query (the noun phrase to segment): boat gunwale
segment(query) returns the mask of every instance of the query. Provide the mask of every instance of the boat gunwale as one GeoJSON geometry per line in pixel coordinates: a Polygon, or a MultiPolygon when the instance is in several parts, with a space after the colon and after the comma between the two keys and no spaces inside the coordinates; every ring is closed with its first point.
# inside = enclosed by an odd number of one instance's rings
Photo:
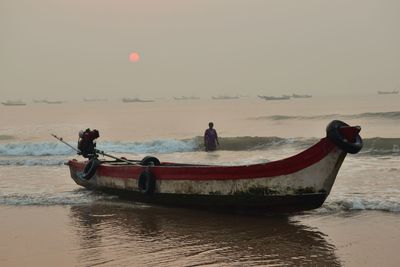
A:
{"type": "MultiPolygon", "coordinates": [[[[148,169],[157,179],[164,180],[219,180],[242,179],[265,178],[292,174],[315,164],[327,156],[336,146],[326,136],[317,143],[305,150],[293,156],[279,160],[269,162],[246,165],[224,166],[226,165],[205,165],[185,164],[162,162],[160,166],[145,166],[138,164],[129,165],[106,163],[99,165],[97,173],[100,176],[115,178],[137,179],[144,170],[148,169]]],[[[74,160],[71,160],[66,164],[76,171],[81,171],[84,169],[86,162],[74,160]]]]}

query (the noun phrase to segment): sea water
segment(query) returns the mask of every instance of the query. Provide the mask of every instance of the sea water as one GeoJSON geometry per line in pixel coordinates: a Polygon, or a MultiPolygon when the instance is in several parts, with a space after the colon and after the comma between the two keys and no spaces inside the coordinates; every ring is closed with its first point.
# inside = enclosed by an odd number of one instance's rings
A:
{"type": "Polygon", "coordinates": [[[395,264],[400,258],[391,248],[400,241],[400,210],[400,95],[364,95],[359,96],[315,96],[311,98],[274,101],[266,101],[253,96],[227,100],[204,99],[179,101],[167,98],[145,103],[124,103],[118,99],[98,102],[86,102],[75,100],[60,104],[30,103],[25,106],[0,106],[0,232],[4,241],[0,248],[0,266],[40,265],[64,262],[65,266],[77,265],[82,266],[205,266],[356,265],[395,264]],[[121,200],[114,196],[89,191],[76,185],[71,179],[65,162],[73,158],[81,159],[74,150],[50,136],[54,133],[72,146],[76,147],[79,130],[89,128],[101,131],[96,147],[111,155],[137,160],[151,154],[161,161],[229,165],[244,165],[278,160],[299,153],[326,136],[325,127],[335,118],[352,125],[360,125],[364,146],[360,153],[346,157],[330,194],[323,206],[316,210],[288,216],[254,216],[226,214],[155,206],[121,200]],[[204,153],[203,134],[211,120],[214,124],[220,139],[219,151],[204,153]],[[379,231],[379,237],[368,237],[369,230],[361,231],[366,222],[379,231]],[[360,251],[374,248],[370,246],[381,246],[380,256],[360,251]],[[363,261],[369,255],[372,259],[363,261]]]}

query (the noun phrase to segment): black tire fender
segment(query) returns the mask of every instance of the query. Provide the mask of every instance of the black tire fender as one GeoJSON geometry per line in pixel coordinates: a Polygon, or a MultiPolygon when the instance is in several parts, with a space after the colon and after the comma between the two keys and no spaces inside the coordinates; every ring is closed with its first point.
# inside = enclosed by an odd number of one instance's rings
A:
{"type": "Polygon", "coordinates": [[[138,181],[138,187],[140,192],[146,195],[148,195],[152,194],[155,190],[156,184],[156,180],[153,174],[148,170],[144,170],[140,175],[138,181]]]}
{"type": "Polygon", "coordinates": [[[93,158],[89,160],[85,166],[84,170],[81,177],[82,179],[89,180],[93,177],[97,170],[97,168],[101,163],[97,158],[93,158]]]}
{"type": "Polygon", "coordinates": [[[355,154],[357,153],[362,149],[363,145],[363,141],[360,135],[358,133],[357,135],[354,142],[351,142],[344,137],[340,132],[339,129],[342,127],[350,126],[349,125],[339,120],[334,120],[327,126],[326,133],[327,131],[327,136],[333,143],[346,152],[351,154],[355,154]]]}

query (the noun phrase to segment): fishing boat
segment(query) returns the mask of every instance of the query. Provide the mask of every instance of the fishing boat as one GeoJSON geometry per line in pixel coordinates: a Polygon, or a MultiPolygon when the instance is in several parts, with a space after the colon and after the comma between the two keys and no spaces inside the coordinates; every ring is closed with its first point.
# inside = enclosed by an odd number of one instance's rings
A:
{"type": "Polygon", "coordinates": [[[24,106],[27,104],[24,102],[19,100],[13,101],[14,100],[9,100],[5,102],[0,102],[4,105],[9,106],[24,106]]]}
{"type": "Polygon", "coordinates": [[[57,100],[45,100],[44,103],[49,104],[61,104],[65,102],[58,100],[57,100]]]}
{"type": "MultiPolygon", "coordinates": [[[[120,158],[113,161],[99,160],[96,156],[86,161],[73,159],[66,163],[69,167],[72,179],[79,185],[94,190],[99,190],[131,199],[138,202],[206,209],[215,209],[227,211],[295,212],[314,209],[322,205],[330,192],[342,163],[348,153],[355,154],[361,150],[363,143],[360,134],[360,126],[350,126],[341,121],[334,120],[327,127],[327,135],[314,145],[296,155],[281,160],[257,164],[236,166],[207,165],[165,162],[160,162],[157,158],[149,156],[137,161],[120,158]]],[[[105,152],[96,151],[100,154],[105,152]]]]}
{"type": "Polygon", "coordinates": [[[391,94],[399,94],[399,90],[393,90],[391,91],[378,91],[378,94],[384,95],[391,94]]]}
{"type": "Polygon", "coordinates": [[[135,103],[150,102],[154,102],[154,100],[148,99],[132,98],[122,98],[122,102],[127,103],[135,103]]]}
{"type": "Polygon", "coordinates": [[[292,96],[290,97],[295,98],[312,98],[312,95],[304,94],[292,94],[292,96]]]}
{"type": "Polygon", "coordinates": [[[224,95],[221,95],[217,96],[212,96],[211,98],[214,100],[228,100],[237,99],[240,97],[238,96],[234,96],[224,95]]]}
{"type": "Polygon", "coordinates": [[[38,103],[51,104],[60,104],[64,103],[64,101],[56,100],[50,100],[45,99],[41,100],[33,100],[34,103],[38,103]]]}
{"type": "Polygon", "coordinates": [[[292,97],[288,95],[276,96],[265,96],[259,95],[258,97],[265,100],[288,100],[292,97]]]}

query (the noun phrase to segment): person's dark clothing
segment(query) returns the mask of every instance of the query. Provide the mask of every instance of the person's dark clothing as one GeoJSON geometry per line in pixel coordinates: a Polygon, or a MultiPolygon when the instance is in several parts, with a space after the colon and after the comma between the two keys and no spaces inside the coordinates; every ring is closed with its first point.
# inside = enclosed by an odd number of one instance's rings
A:
{"type": "Polygon", "coordinates": [[[216,150],[218,142],[218,136],[216,130],[212,128],[208,128],[205,132],[204,135],[204,139],[205,147],[206,151],[212,151],[216,150]]]}

